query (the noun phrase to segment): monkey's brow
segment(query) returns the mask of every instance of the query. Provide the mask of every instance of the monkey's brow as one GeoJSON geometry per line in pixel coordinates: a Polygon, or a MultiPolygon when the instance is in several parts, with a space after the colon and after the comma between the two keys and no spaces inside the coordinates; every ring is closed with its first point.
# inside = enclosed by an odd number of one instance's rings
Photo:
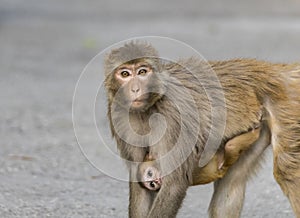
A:
{"type": "Polygon", "coordinates": [[[123,67],[119,67],[118,70],[129,69],[131,67],[127,66],[121,66],[123,67]]]}
{"type": "Polygon", "coordinates": [[[143,67],[150,68],[150,66],[146,63],[140,63],[142,64],[138,64],[137,67],[143,67]]]}
{"type": "Polygon", "coordinates": [[[138,65],[139,69],[141,67],[149,68],[149,66],[144,64],[145,65],[138,65]]]}

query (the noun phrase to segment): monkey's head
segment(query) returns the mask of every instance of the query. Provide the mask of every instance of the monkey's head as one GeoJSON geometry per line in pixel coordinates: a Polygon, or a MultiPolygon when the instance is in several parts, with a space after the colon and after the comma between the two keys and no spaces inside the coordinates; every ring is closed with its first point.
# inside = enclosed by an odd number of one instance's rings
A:
{"type": "Polygon", "coordinates": [[[106,76],[105,85],[107,92],[109,103],[114,101],[118,104],[133,111],[145,111],[154,104],[157,100],[161,98],[164,88],[159,76],[161,65],[157,51],[150,45],[146,43],[141,43],[131,42],[121,47],[113,50],[106,56],[105,65],[105,72],[106,76]]]}
{"type": "Polygon", "coordinates": [[[160,172],[158,168],[153,165],[149,164],[152,162],[146,162],[142,163],[140,168],[139,169],[138,176],[141,181],[141,184],[146,188],[149,190],[155,191],[159,190],[162,184],[162,181],[160,172]]]}

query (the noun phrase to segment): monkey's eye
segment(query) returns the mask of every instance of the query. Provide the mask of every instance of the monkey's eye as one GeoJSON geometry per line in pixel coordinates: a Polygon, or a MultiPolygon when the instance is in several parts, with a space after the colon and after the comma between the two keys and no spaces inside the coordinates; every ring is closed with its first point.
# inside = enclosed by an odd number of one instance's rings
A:
{"type": "Polygon", "coordinates": [[[150,187],[155,188],[155,183],[152,181],[149,183],[150,187]]]}
{"type": "Polygon", "coordinates": [[[124,70],[120,72],[120,75],[125,78],[126,77],[128,77],[130,75],[128,71],[124,70]]]}
{"type": "Polygon", "coordinates": [[[138,75],[144,75],[148,72],[147,69],[143,68],[139,70],[138,71],[138,75]]]}
{"type": "Polygon", "coordinates": [[[153,176],[153,174],[151,170],[150,169],[147,173],[148,176],[151,177],[153,176]]]}

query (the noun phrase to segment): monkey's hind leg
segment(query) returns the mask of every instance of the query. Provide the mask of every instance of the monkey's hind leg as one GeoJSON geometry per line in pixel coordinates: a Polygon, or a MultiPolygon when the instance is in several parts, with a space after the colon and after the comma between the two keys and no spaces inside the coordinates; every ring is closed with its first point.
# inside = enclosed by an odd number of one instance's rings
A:
{"type": "MultiPolygon", "coordinates": [[[[281,132],[277,135],[273,135],[272,140],[273,149],[274,157],[274,176],[276,180],[287,197],[288,197],[294,212],[297,218],[300,218],[300,137],[299,126],[297,130],[295,127],[288,128],[286,132],[281,132]]],[[[299,123],[300,126],[300,120],[299,123]]]]}
{"type": "Polygon", "coordinates": [[[247,181],[256,170],[259,166],[259,161],[262,157],[263,152],[270,143],[270,133],[268,129],[264,123],[260,132],[260,136],[258,140],[247,150],[242,153],[236,163],[231,166],[225,175],[222,179],[218,180],[214,183],[214,191],[212,199],[209,208],[210,218],[239,218],[242,210],[245,194],[245,190],[247,181]]]}
{"type": "Polygon", "coordinates": [[[300,218],[300,109],[299,111],[300,103],[300,95],[296,94],[296,99],[290,98],[285,102],[281,102],[271,107],[267,104],[270,116],[269,123],[272,134],[271,142],[273,149],[274,158],[273,161],[274,169],[273,173],[275,178],[285,195],[288,197],[294,212],[297,218],[300,218]]]}

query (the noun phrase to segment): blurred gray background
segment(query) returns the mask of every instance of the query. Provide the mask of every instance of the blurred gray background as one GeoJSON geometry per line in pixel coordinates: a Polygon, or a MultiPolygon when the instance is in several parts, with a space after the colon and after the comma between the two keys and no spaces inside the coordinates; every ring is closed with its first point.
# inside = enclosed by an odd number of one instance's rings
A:
{"type": "MultiPolygon", "coordinates": [[[[263,0],[241,1],[237,0],[185,1],[176,0],[170,1],[135,1],[49,0],[0,0],[0,94],[1,98],[0,121],[0,217],[127,217],[128,192],[127,183],[109,177],[93,168],[85,158],[78,148],[72,125],[72,99],[75,86],[81,72],[87,63],[99,52],[112,44],[130,37],[149,35],[167,36],[183,41],[199,51],[205,58],[214,60],[247,57],[279,62],[287,62],[300,61],[300,0],[263,0]]],[[[294,217],[287,199],[281,192],[272,175],[272,156],[269,148],[264,166],[253,180],[249,182],[242,217],[294,217]]],[[[190,188],[178,217],[207,217],[207,209],[212,191],[212,184],[190,188]]],[[[87,141],[91,127],[87,122],[83,127],[86,131],[87,141]]],[[[98,113],[106,114],[105,104],[98,113]]],[[[103,121],[103,127],[108,124],[103,121]]]]}

